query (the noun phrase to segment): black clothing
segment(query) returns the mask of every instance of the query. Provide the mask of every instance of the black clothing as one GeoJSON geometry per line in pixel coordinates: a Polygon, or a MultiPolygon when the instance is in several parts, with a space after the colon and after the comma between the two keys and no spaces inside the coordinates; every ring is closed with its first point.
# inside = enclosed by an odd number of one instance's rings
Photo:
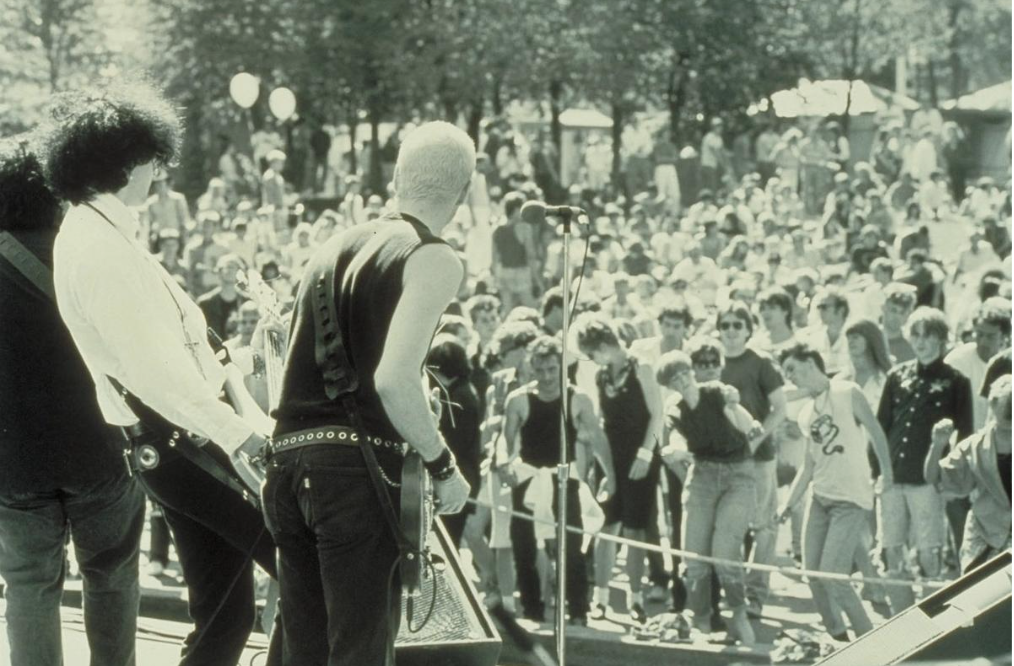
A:
{"type": "Polygon", "coordinates": [[[522,222],[517,222],[499,226],[494,230],[492,240],[501,264],[504,268],[523,268],[528,266],[530,259],[527,255],[527,250],[525,246],[516,235],[515,226],[522,222]]]}
{"type": "MultiPolygon", "coordinates": [[[[69,332],[61,319],[56,305],[5,259],[0,257],[0,373],[4,383],[0,393],[0,494],[30,493],[91,484],[101,479],[115,477],[122,469],[120,432],[106,424],[98,406],[94,384],[69,332]]],[[[52,253],[56,230],[13,230],[11,234],[48,267],[52,267],[52,253]]]]}
{"type": "Polygon", "coordinates": [[[197,303],[204,314],[208,325],[223,341],[230,337],[228,323],[233,314],[238,311],[244,300],[238,293],[233,300],[226,300],[221,293],[221,288],[216,288],[197,299],[197,303]]]}
{"type": "Polygon", "coordinates": [[[1012,453],[1004,454],[997,452],[997,462],[1001,480],[1010,502],[1012,495],[1012,453]]]}
{"type": "MultiPolygon", "coordinates": [[[[522,461],[536,467],[554,467],[559,464],[560,440],[560,422],[561,396],[551,401],[545,401],[539,398],[534,387],[527,392],[529,408],[528,417],[520,430],[521,437],[520,456],[522,461]]],[[[575,460],[575,445],[577,437],[576,429],[573,424],[573,412],[568,410],[571,419],[567,426],[567,461],[575,460]]],[[[574,387],[568,387],[568,400],[572,403],[574,387]]]]}
{"type": "Polygon", "coordinates": [[[1005,350],[1000,352],[990,360],[984,376],[982,385],[979,389],[979,395],[988,399],[991,386],[999,377],[1012,374],[1012,350],[1010,347],[1005,350]]]}
{"type": "Polygon", "coordinates": [[[297,430],[332,425],[352,425],[351,419],[337,403],[326,396],[323,377],[316,363],[312,289],[317,277],[333,265],[337,265],[334,290],[340,329],[350,361],[358,374],[359,386],[354,396],[364,427],[370,435],[399,442],[403,439],[391,422],[375,390],[375,373],[380,361],[393,314],[401,296],[404,267],[413,251],[424,245],[444,242],[420,222],[408,216],[390,215],[380,219],[353,227],[329,240],[317,251],[308,264],[296,300],[279,404],[273,414],[277,419],[275,437],[297,430]]]}
{"type": "Polygon", "coordinates": [[[616,476],[617,490],[603,506],[606,516],[606,525],[620,521],[627,529],[646,529],[657,509],[656,495],[660,472],[660,460],[654,452],[647,476],[638,480],[631,480],[629,476],[631,468],[645,439],[651,418],[642,386],[637,375],[638,361],[631,356],[624,372],[623,383],[618,386],[611,384],[609,368],[601,368],[596,377],[604,429],[610,447],[616,476]]]}
{"type": "MultiPolygon", "coordinates": [[[[970,381],[940,358],[925,367],[915,360],[902,363],[889,371],[877,414],[878,419],[887,436],[892,463],[895,483],[924,484],[923,464],[931,442],[932,427],[941,419],[949,418],[953,421],[959,441],[972,434],[972,394],[970,381]]],[[[879,464],[873,473],[879,474],[879,464]]]]}
{"type": "Polygon", "coordinates": [[[749,457],[749,449],[746,436],[731,423],[724,413],[726,403],[721,387],[716,383],[707,383],[700,386],[700,398],[696,407],[692,408],[684,401],[671,405],[666,415],[668,427],[678,432],[686,440],[688,449],[695,459],[722,463],[741,462],[749,457]]]}

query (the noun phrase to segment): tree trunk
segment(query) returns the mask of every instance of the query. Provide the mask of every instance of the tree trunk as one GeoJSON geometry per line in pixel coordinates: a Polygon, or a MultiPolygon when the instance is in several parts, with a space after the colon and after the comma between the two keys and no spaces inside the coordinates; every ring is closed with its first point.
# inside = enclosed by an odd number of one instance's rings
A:
{"type": "Polygon", "coordinates": [[[380,148],[379,127],[380,121],[379,112],[372,103],[369,115],[369,120],[371,128],[371,149],[370,170],[368,182],[372,193],[377,194],[386,198],[386,185],[383,181],[383,173],[380,155],[380,148]]]}
{"type": "MultiPolygon", "coordinates": [[[[558,150],[561,145],[562,137],[562,124],[560,120],[560,116],[563,110],[562,107],[563,83],[558,79],[555,78],[550,81],[549,88],[551,116],[550,125],[551,137],[558,150]]],[[[559,170],[560,166],[558,163],[557,167],[559,170]]]]}
{"type": "Polygon", "coordinates": [[[358,173],[358,166],[357,162],[358,158],[356,140],[357,136],[358,118],[358,114],[354,108],[349,110],[349,118],[347,122],[349,130],[350,146],[350,151],[349,166],[351,175],[358,173]]]}
{"type": "Polygon", "coordinates": [[[949,21],[950,36],[948,45],[951,80],[950,85],[950,98],[956,98],[964,93],[963,67],[959,51],[958,23],[961,6],[961,2],[952,2],[950,6],[949,21]]]}
{"type": "Polygon", "coordinates": [[[680,146],[679,134],[681,123],[681,114],[686,102],[686,78],[684,66],[687,59],[684,54],[678,54],[672,70],[670,71],[667,85],[666,98],[669,114],[669,124],[672,143],[678,147],[680,146]]]}
{"type": "Polygon", "coordinates": [[[611,113],[613,123],[611,131],[612,141],[612,181],[614,190],[617,194],[621,192],[621,187],[624,185],[622,175],[622,158],[621,154],[622,142],[622,136],[625,119],[624,109],[621,102],[614,102],[612,105],[611,113]]]}
{"type": "Polygon", "coordinates": [[[503,103],[503,74],[497,73],[494,78],[491,93],[492,111],[494,116],[501,116],[504,110],[503,103]]]}
{"type": "Polygon", "coordinates": [[[938,105],[937,83],[934,63],[932,59],[928,59],[927,64],[927,73],[929,93],[931,107],[936,108],[938,105]]]}
{"type": "Polygon", "coordinates": [[[470,103],[467,115],[467,126],[466,131],[476,144],[478,146],[480,138],[480,127],[483,116],[484,102],[481,96],[470,103]]]}

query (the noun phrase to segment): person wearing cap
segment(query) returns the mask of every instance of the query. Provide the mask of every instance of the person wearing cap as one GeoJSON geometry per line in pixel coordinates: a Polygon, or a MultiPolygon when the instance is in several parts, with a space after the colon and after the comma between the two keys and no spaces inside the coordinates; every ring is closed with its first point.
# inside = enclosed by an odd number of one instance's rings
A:
{"type": "Polygon", "coordinates": [[[686,281],[692,293],[699,298],[707,306],[715,305],[718,289],[722,282],[721,272],[713,260],[703,255],[701,246],[697,241],[692,241],[685,247],[685,257],[673,268],[671,279],[682,279],[686,281]]]}
{"type": "Polygon", "coordinates": [[[288,220],[288,211],[285,199],[286,185],[285,179],[282,173],[286,162],[286,154],[280,150],[276,149],[269,152],[267,156],[268,169],[264,172],[261,178],[261,200],[262,206],[274,206],[274,228],[276,232],[287,228],[288,220]]]}
{"type": "MultiPolygon", "coordinates": [[[[1001,297],[993,297],[987,299],[977,307],[973,320],[973,332],[972,341],[961,344],[952,349],[944,359],[946,363],[960,372],[969,379],[973,387],[981,386],[990,360],[1003,349],[1011,344],[1011,302],[1001,297]]],[[[973,401],[973,428],[978,431],[984,426],[988,412],[988,403],[983,397],[976,395],[973,401]]]]}
{"type": "Polygon", "coordinates": [[[230,319],[246,299],[237,286],[237,272],[245,267],[239,257],[232,254],[226,254],[219,258],[215,265],[215,272],[219,281],[219,286],[204,294],[197,299],[197,303],[204,314],[209,328],[217,334],[222,341],[229,337],[228,324],[230,319]]]}
{"type": "Polygon", "coordinates": [[[665,204],[668,210],[675,213],[680,210],[681,200],[681,190],[676,166],[679,158],[678,149],[672,140],[671,131],[668,127],[664,127],[659,133],[651,154],[654,165],[654,181],[658,194],[665,198],[665,204]]]}
{"type": "Polygon", "coordinates": [[[184,262],[189,268],[188,290],[195,295],[201,295],[218,286],[219,282],[215,268],[219,259],[229,253],[229,249],[222,243],[219,237],[222,227],[222,218],[217,212],[210,210],[197,212],[196,221],[199,232],[191,235],[184,248],[184,262]]]}
{"type": "Polygon", "coordinates": [[[521,217],[521,209],[525,201],[524,195],[517,192],[507,193],[503,200],[505,221],[495,228],[492,235],[492,270],[501,298],[504,315],[509,313],[517,304],[533,308],[536,304],[533,288],[536,280],[535,269],[536,254],[531,225],[524,222],[521,217]]]}
{"type": "Polygon", "coordinates": [[[359,176],[352,174],[345,177],[344,181],[345,191],[342,201],[339,205],[339,212],[353,225],[361,224],[366,221],[365,212],[365,202],[361,193],[361,180],[359,176]]]}
{"type": "Polygon", "coordinates": [[[934,220],[939,220],[942,213],[946,213],[953,203],[944,172],[940,169],[933,169],[929,174],[927,179],[920,185],[917,197],[924,217],[934,220]]]}
{"type": "Polygon", "coordinates": [[[784,133],[774,151],[774,161],[777,168],[777,172],[780,183],[783,188],[794,194],[799,192],[801,158],[800,149],[800,141],[803,135],[798,128],[792,127],[784,133]]]}
{"type": "Polygon", "coordinates": [[[867,224],[860,230],[859,242],[851,251],[851,271],[856,274],[866,274],[870,272],[872,262],[879,258],[888,258],[890,254],[889,249],[880,237],[880,230],[872,224],[867,224]]]}
{"type": "Polygon", "coordinates": [[[913,146],[909,160],[906,160],[909,171],[917,182],[921,183],[929,179],[938,168],[938,160],[937,151],[932,130],[926,129],[920,133],[920,137],[913,146]]]}
{"type": "Polygon", "coordinates": [[[301,275],[305,266],[315,251],[317,247],[313,240],[313,226],[306,222],[300,222],[293,231],[293,241],[283,248],[282,255],[290,275],[298,279],[301,275]]]}
{"type": "Polygon", "coordinates": [[[814,324],[799,333],[799,339],[814,348],[824,360],[824,368],[829,376],[833,376],[848,369],[850,365],[848,345],[845,333],[845,326],[850,314],[850,305],[844,292],[836,287],[825,287],[815,297],[815,307],[820,319],[820,325],[814,324]]]}
{"type": "Polygon", "coordinates": [[[181,261],[181,235],[176,229],[166,228],[158,232],[154,250],[155,255],[159,262],[171,276],[183,279],[184,284],[189,274],[189,267],[181,261]]]}
{"type": "Polygon", "coordinates": [[[701,187],[708,189],[713,192],[718,190],[722,183],[722,175],[729,171],[729,160],[722,135],[723,127],[722,118],[711,118],[709,130],[702,139],[700,153],[700,163],[701,187]]]}
{"type": "Polygon", "coordinates": [[[186,233],[191,224],[188,206],[185,196],[181,193],[172,190],[168,172],[164,169],[158,169],[153,180],[153,193],[147,200],[144,206],[151,227],[150,231],[155,237],[163,229],[175,230],[179,234],[186,233]]]}

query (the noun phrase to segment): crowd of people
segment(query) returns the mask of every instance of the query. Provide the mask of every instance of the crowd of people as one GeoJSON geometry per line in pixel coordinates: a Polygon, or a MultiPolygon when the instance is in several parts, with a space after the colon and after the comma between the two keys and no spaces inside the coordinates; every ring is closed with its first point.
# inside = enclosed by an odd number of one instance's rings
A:
{"type": "MultiPolygon", "coordinates": [[[[862,586],[810,577],[813,600],[828,636],[843,642],[872,629],[866,604],[885,619],[914,603],[919,581],[952,577],[1010,546],[1011,320],[1011,190],[985,177],[966,186],[943,158],[956,139],[950,126],[885,127],[868,161],[855,161],[837,123],[816,123],[808,134],[765,124],[727,151],[721,121],[716,121],[700,146],[697,184],[681,183],[675,168],[680,155],[665,132],[646,156],[651,177],[618,185],[589,152],[573,186],[563,187],[552,142],[543,134],[519,158],[518,143],[497,123],[482,138],[471,190],[444,236],[460,255],[467,272],[432,344],[428,371],[443,389],[440,426],[474,492],[470,510],[445,522],[454,539],[468,549],[486,599],[530,620],[543,621],[552,602],[552,533],[508,511],[554,517],[553,477],[562,445],[572,463],[566,521],[572,525],[723,560],[714,566],[692,557],[669,558],[626,547],[626,614],[645,623],[647,602],[665,600],[704,633],[723,631],[746,644],[755,642],[753,622],[777,601],[769,574],[740,564],[776,565],[784,554],[804,569],[864,576],[862,586]],[[521,214],[526,201],[564,202],[587,211],[571,234],[521,214]],[[964,247],[940,247],[941,229],[963,228],[964,247]],[[881,575],[914,581],[913,588],[878,586],[881,575]],[[567,358],[562,357],[561,331],[568,316],[573,325],[567,358]],[[563,311],[562,280],[571,282],[572,312],[563,311]],[[558,415],[564,399],[570,408],[564,443],[558,415]],[[563,242],[575,263],[565,275],[563,242]]],[[[252,300],[251,272],[268,284],[283,316],[293,303],[301,275],[317,248],[344,230],[382,217],[392,203],[386,192],[364,193],[363,174],[346,174],[335,206],[311,218],[284,179],[286,154],[277,148],[266,154],[259,192],[238,187],[228,161],[193,205],[174,189],[169,172],[157,169],[148,201],[137,207],[139,240],[200,307],[208,323],[246,372],[245,383],[264,409],[270,408],[264,344],[257,332],[265,295],[252,300]]],[[[568,546],[568,617],[575,625],[613,614],[617,545],[574,535],[568,546]]],[[[150,553],[150,573],[162,573],[166,552],[150,553]]]]}
{"type": "MultiPolygon", "coordinates": [[[[578,184],[564,189],[554,165],[558,158],[545,132],[528,142],[494,122],[484,135],[470,193],[445,235],[462,257],[467,274],[434,342],[431,372],[447,390],[441,426],[467,471],[477,502],[468,515],[447,519],[453,536],[470,550],[486,596],[529,619],[542,620],[551,597],[550,535],[496,510],[549,511],[549,497],[528,492],[558,460],[559,350],[562,310],[563,248],[560,230],[521,215],[527,201],[565,202],[589,212],[570,236],[575,325],[568,365],[573,434],[574,478],[590,483],[602,514],[584,507],[576,484],[567,520],[598,525],[606,533],[735,561],[774,564],[783,528],[796,564],[812,570],[933,579],[959,571],[969,503],[922,471],[937,420],[950,419],[960,441],[1006,422],[991,418],[986,368],[1010,343],[1010,192],[985,177],[965,186],[945,160],[958,131],[953,124],[889,124],[879,132],[869,161],[854,161],[837,122],[815,123],[807,134],[792,126],[780,134],[767,122],[726,151],[720,119],[702,141],[696,197],[676,176],[677,151],[664,131],[648,156],[655,170],[629,198],[587,159],[575,168],[578,184]],[[965,229],[962,248],[935,246],[939,229],[965,229]]],[[[285,190],[283,152],[270,153],[260,200],[223,198],[234,189],[221,174],[198,203],[194,221],[164,172],[141,215],[160,261],[196,296],[212,327],[237,350],[253,344],[236,273],[258,269],[285,305],[314,249],[342,229],[382,216],[390,201],[376,193],[364,197],[361,175],[347,174],[338,205],[311,221],[285,190]]],[[[723,591],[733,636],[753,642],[751,623],[773,602],[768,573],[626,550],[627,612],[644,623],[646,600],[668,599],[675,611],[691,610],[701,630],[725,629],[718,602],[723,591]]],[[[601,539],[584,551],[576,538],[567,564],[573,590],[566,603],[573,622],[609,615],[617,546],[601,539]]],[[[851,585],[812,580],[813,597],[829,635],[847,640],[843,611],[855,636],[872,626],[851,585]]],[[[913,591],[866,583],[861,594],[885,618],[913,603],[913,591]]],[[[262,372],[246,378],[254,394],[266,402],[262,372]]]]}

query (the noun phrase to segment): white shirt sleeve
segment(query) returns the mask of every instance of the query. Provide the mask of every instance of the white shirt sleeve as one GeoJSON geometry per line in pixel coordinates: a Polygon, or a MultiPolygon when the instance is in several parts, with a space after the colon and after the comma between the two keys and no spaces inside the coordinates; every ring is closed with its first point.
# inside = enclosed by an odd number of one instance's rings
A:
{"type": "MultiPolygon", "coordinates": [[[[204,377],[193,354],[186,348],[179,313],[155,266],[133,244],[115,243],[88,243],[91,259],[79,255],[62,278],[61,311],[72,310],[74,315],[65,318],[78,345],[102,392],[110,389],[103,375],[113,376],[143,402],[175,425],[212,440],[231,453],[253,433],[254,429],[217,398],[219,387],[204,377]]],[[[207,345],[206,339],[198,337],[196,343],[207,345]]],[[[193,304],[180,304],[186,309],[193,304]]]]}

